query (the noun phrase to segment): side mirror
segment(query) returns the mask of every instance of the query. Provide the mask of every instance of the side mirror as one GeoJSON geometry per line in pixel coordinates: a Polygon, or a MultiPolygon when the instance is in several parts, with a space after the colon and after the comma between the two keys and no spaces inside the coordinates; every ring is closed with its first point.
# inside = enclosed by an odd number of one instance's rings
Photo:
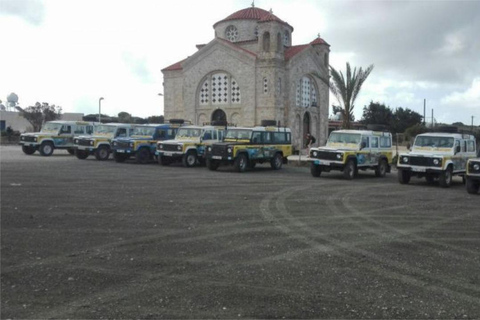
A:
{"type": "Polygon", "coordinates": [[[460,146],[456,146],[455,149],[455,154],[459,153],[461,151],[461,147],[460,146]]]}
{"type": "Polygon", "coordinates": [[[361,142],[360,149],[364,149],[366,147],[366,143],[365,142],[361,142]]]}
{"type": "Polygon", "coordinates": [[[411,148],[411,147],[410,143],[407,143],[406,147],[409,151],[411,148]]]}

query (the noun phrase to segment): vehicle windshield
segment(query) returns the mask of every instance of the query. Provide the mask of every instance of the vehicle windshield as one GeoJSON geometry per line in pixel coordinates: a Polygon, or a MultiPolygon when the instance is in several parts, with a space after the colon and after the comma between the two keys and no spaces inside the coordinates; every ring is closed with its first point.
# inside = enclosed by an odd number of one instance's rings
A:
{"type": "Polygon", "coordinates": [[[57,133],[60,129],[62,126],[62,124],[58,123],[47,123],[42,127],[41,132],[53,133],[57,133]]]}
{"type": "Polygon", "coordinates": [[[237,129],[239,130],[232,129],[234,130],[229,130],[226,132],[225,139],[229,139],[246,140],[250,140],[252,132],[251,130],[245,130],[237,129]]]}
{"type": "Polygon", "coordinates": [[[156,127],[144,127],[140,126],[134,128],[132,135],[141,136],[153,136],[155,132],[156,127]]]}
{"type": "Polygon", "coordinates": [[[361,136],[360,134],[346,133],[332,132],[327,142],[327,145],[335,143],[338,144],[338,143],[347,144],[359,144],[361,141],[361,136]]]}
{"type": "Polygon", "coordinates": [[[100,134],[111,134],[115,133],[116,129],[116,126],[100,125],[95,128],[95,133],[100,134]]]}
{"type": "Polygon", "coordinates": [[[417,147],[421,147],[442,148],[452,148],[454,144],[454,138],[452,137],[427,136],[426,136],[419,136],[415,139],[414,146],[417,147]]]}
{"type": "Polygon", "coordinates": [[[202,132],[202,130],[198,128],[181,128],[177,130],[176,138],[196,138],[201,136],[202,132]]]}

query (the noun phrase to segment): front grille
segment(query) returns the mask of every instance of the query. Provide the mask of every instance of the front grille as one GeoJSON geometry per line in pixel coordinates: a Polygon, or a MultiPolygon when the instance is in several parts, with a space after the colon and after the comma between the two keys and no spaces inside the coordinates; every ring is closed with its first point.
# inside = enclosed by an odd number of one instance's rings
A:
{"type": "Polygon", "coordinates": [[[410,157],[409,159],[409,163],[410,165],[421,166],[434,166],[433,164],[433,160],[432,158],[422,157],[410,157]]]}
{"type": "Polygon", "coordinates": [[[33,136],[25,136],[24,139],[25,142],[35,142],[35,137],[33,136]]]}
{"type": "Polygon", "coordinates": [[[90,146],[90,140],[83,139],[79,139],[78,141],[78,145],[83,146],[90,146]]]}
{"type": "Polygon", "coordinates": [[[213,145],[212,148],[212,155],[216,156],[220,156],[225,157],[227,154],[227,147],[224,145],[213,145]]]}
{"type": "Polygon", "coordinates": [[[337,152],[318,151],[317,151],[318,153],[316,158],[326,160],[336,160],[338,161],[340,159],[337,159],[336,154],[337,156],[337,152]]]}
{"type": "Polygon", "coordinates": [[[173,144],[163,144],[163,149],[161,150],[168,151],[178,151],[177,146],[179,145],[173,144]]]}
{"type": "Polygon", "coordinates": [[[117,148],[122,149],[129,148],[129,142],[119,142],[121,141],[117,142],[116,147],[117,148]]]}

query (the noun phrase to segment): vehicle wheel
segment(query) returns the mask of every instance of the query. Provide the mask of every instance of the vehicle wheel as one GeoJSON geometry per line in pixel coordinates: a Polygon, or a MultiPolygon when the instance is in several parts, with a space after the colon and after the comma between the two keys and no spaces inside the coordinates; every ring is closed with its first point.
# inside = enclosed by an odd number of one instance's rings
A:
{"type": "Polygon", "coordinates": [[[54,149],[54,145],[50,142],[45,142],[40,145],[39,151],[42,156],[51,156],[53,153],[54,149]]]}
{"type": "Polygon", "coordinates": [[[384,177],[386,176],[387,168],[387,162],[385,159],[381,159],[377,167],[375,169],[375,175],[378,177],[384,177]]]}
{"type": "Polygon", "coordinates": [[[22,148],[22,150],[25,154],[30,155],[34,153],[35,153],[36,149],[34,147],[28,146],[23,145],[22,148]]]}
{"type": "Polygon", "coordinates": [[[411,176],[411,173],[408,171],[400,169],[398,169],[398,180],[400,184],[408,184],[410,180],[411,176]]]}
{"type": "Polygon", "coordinates": [[[446,170],[440,173],[439,178],[439,183],[442,188],[445,188],[450,187],[450,186],[452,182],[452,168],[450,165],[446,170]]]}
{"type": "Polygon", "coordinates": [[[466,188],[468,193],[471,194],[477,194],[480,188],[480,182],[477,180],[475,180],[467,178],[466,181],[466,188]]]}
{"type": "Polygon", "coordinates": [[[150,151],[146,148],[142,148],[138,150],[135,155],[136,161],[137,163],[142,164],[147,164],[150,159],[150,151]]]}
{"type": "Polygon", "coordinates": [[[348,160],[348,161],[343,171],[344,178],[348,180],[352,180],[354,178],[356,169],[355,162],[352,160],[348,160]]]}
{"type": "Polygon", "coordinates": [[[318,177],[320,176],[322,171],[320,166],[319,165],[315,165],[312,161],[310,168],[311,175],[314,177],[318,177]]]}
{"type": "Polygon", "coordinates": [[[119,163],[124,162],[125,162],[125,161],[129,156],[125,154],[114,152],[114,160],[119,163]]]}
{"type": "Polygon", "coordinates": [[[157,158],[158,163],[163,166],[167,166],[171,164],[171,162],[169,158],[164,156],[160,156],[160,154],[157,158]]]}
{"type": "Polygon", "coordinates": [[[213,171],[217,170],[220,164],[220,162],[216,160],[208,159],[207,157],[206,164],[209,170],[213,171]]]}
{"type": "Polygon", "coordinates": [[[108,159],[109,157],[110,151],[108,147],[104,145],[99,147],[98,147],[95,152],[95,156],[97,160],[104,161],[108,159]]]}
{"type": "Polygon", "coordinates": [[[89,152],[88,151],[76,149],[75,151],[75,155],[77,158],[82,160],[87,158],[89,156],[89,152]]]}
{"type": "Polygon", "coordinates": [[[75,153],[75,149],[73,148],[68,148],[67,151],[70,155],[74,155],[75,153]]]}
{"type": "Polygon", "coordinates": [[[235,171],[240,172],[245,172],[247,168],[248,164],[248,159],[246,155],[242,153],[243,154],[238,155],[234,162],[234,165],[235,171]]]}
{"type": "Polygon", "coordinates": [[[427,174],[425,177],[428,184],[433,184],[435,179],[435,176],[431,174],[427,174]]]}
{"type": "Polygon", "coordinates": [[[196,165],[197,160],[197,156],[196,152],[192,151],[188,151],[182,158],[182,164],[186,167],[192,167],[196,165]]]}
{"type": "Polygon", "coordinates": [[[271,165],[272,169],[277,170],[281,169],[283,164],[283,157],[281,153],[276,153],[272,160],[271,161],[271,165]]]}

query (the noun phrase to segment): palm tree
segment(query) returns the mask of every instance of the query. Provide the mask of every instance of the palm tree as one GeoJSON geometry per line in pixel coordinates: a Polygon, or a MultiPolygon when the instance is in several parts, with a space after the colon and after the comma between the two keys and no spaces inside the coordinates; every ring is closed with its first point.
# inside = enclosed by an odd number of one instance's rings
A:
{"type": "Polygon", "coordinates": [[[363,84],[373,69],[374,65],[370,65],[365,71],[360,67],[357,73],[357,68],[354,69],[352,74],[350,65],[347,61],[346,66],[346,80],[341,70],[340,72],[330,66],[331,79],[330,80],[330,89],[337,99],[342,108],[343,124],[343,128],[348,129],[350,128],[350,121],[353,115],[354,103],[363,84]]]}

